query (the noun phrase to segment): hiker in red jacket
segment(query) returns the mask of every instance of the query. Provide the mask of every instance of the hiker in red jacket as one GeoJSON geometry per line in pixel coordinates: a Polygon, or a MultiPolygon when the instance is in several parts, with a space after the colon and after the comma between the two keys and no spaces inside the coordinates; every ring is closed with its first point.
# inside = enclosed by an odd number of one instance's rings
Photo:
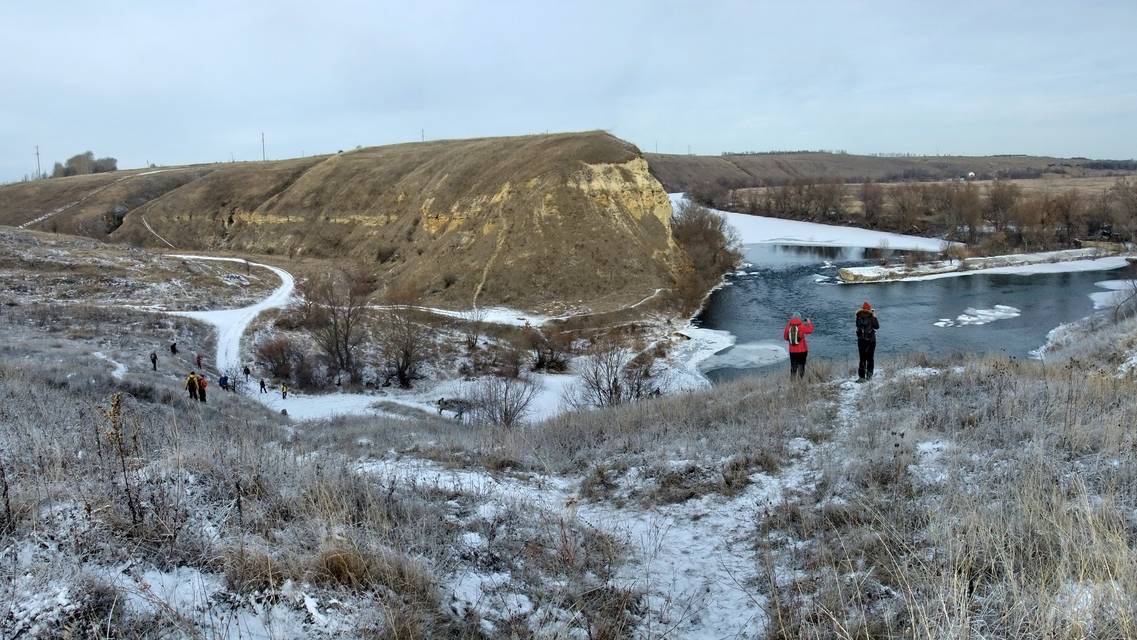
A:
{"type": "Polygon", "coordinates": [[[788,347],[791,365],[791,379],[796,373],[799,378],[803,378],[806,361],[808,354],[808,345],[805,337],[814,331],[814,326],[811,320],[807,319],[803,322],[800,313],[794,312],[784,330],[784,339],[789,343],[788,347]]]}

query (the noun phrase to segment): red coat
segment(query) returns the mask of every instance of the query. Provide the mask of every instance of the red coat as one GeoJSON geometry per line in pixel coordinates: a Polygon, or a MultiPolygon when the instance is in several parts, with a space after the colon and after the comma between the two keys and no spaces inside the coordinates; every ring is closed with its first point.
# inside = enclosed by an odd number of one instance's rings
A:
{"type": "Polygon", "coordinates": [[[795,325],[799,326],[799,333],[800,339],[797,345],[789,345],[789,353],[804,353],[808,352],[808,345],[806,340],[806,336],[814,331],[814,326],[812,321],[804,323],[798,318],[791,318],[784,328],[784,340],[789,342],[790,338],[790,327],[795,325]]]}

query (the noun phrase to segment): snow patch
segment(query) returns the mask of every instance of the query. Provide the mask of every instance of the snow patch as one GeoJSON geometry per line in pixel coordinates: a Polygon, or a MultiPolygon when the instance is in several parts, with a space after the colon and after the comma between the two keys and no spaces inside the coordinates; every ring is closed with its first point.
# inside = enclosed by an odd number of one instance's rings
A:
{"type": "Polygon", "coordinates": [[[1101,292],[1093,292],[1088,295],[1093,302],[1095,310],[1111,308],[1119,305],[1137,293],[1137,280],[1119,280],[1107,280],[1095,282],[1095,286],[1108,290],[1101,292]]]}

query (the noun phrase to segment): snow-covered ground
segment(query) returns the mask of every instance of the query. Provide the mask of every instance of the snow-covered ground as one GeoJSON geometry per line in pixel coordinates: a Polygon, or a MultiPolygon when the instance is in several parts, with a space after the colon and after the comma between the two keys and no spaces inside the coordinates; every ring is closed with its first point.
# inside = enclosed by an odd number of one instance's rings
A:
{"type": "Polygon", "coordinates": [[[1059,273],[1116,269],[1128,265],[1124,256],[1109,256],[1099,249],[1077,249],[1070,250],[985,257],[969,258],[959,261],[940,261],[920,264],[913,267],[903,266],[874,266],[841,268],[838,273],[841,280],[847,284],[870,283],[889,281],[917,281],[974,275],[978,273],[989,274],[1027,275],[1046,273],[1059,273]]]}
{"type": "MultiPolygon", "coordinates": [[[[736,230],[743,245],[770,244],[874,248],[885,246],[891,249],[931,252],[940,252],[948,242],[941,239],[914,236],[849,227],[783,219],[722,211],[711,209],[727,220],[731,227],[736,230]]],[[[670,195],[673,208],[677,208],[685,199],[685,193],[674,193],[670,195]]]]}
{"type": "MultiPolygon", "coordinates": [[[[277,387],[260,394],[256,388],[249,389],[250,396],[275,411],[285,411],[294,420],[315,420],[341,415],[378,415],[399,416],[383,409],[385,403],[397,404],[425,411],[436,411],[438,398],[465,398],[473,383],[462,380],[444,380],[414,392],[302,394],[291,391],[285,399],[277,387]]],[[[213,326],[217,332],[215,364],[218,371],[229,372],[239,370],[242,338],[256,317],[263,311],[285,307],[290,303],[295,285],[293,276],[283,269],[259,263],[248,263],[254,266],[269,269],[281,278],[281,285],[263,300],[255,304],[235,309],[170,312],[176,315],[201,321],[213,326]]],[[[729,333],[688,327],[685,331],[670,359],[675,365],[661,382],[661,390],[669,392],[707,387],[710,383],[699,370],[699,362],[734,343],[729,333]]],[[[580,382],[570,362],[570,372],[566,374],[531,374],[527,377],[538,389],[528,413],[529,419],[542,420],[556,416],[565,410],[564,398],[568,389],[580,382]]],[[[489,323],[516,326],[539,326],[552,318],[499,307],[464,312],[422,307],[425,311],[468,320],[475,319],[489,323]]],[[[171,256],[189,260],[213,260],[245,263],[243,259],[175,254],[171,256]]],[[[644,301],[658,294],[658,290],[644,301]]]]}
{"type": "MultiPolygon", "coordinates": [[[[218,332],[214,365],[220,371],[227,372],[240,366],[240,342],[247,328],[261,312],[286,306],[290,301],[295,285],[293,276],[285,270],[269,265],[257,263],[248,263],[254,266],[270,270],[281,278],[281,285],[266,298],[252,305],[235,309],[169,312],[174,315],[190,318],[212,325],[218,332]]],[[[171,257],[189,260],[224,261],[242,263],[249,262],[244,259],[175,254],[171,257]]]]}

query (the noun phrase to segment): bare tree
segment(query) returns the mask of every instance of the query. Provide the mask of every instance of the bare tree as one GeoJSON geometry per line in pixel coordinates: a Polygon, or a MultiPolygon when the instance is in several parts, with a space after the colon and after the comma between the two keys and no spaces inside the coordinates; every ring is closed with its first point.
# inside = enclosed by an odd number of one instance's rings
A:
{"type": "Polygon", "coordinates": [[[432,343],[429,328],[416,320],[412,296],[402,293],[396,293],[389,296],[389,304],[378,317],[376,328],[382,365],[387,381],[395,379],[401,388],[410,388],[428,354],[432,343]]]}
{"type": "Polygon", "coordinates": [[[878,223],[880,215],[883,211],[884,199],[884,190],[880,185],[872,182],[866,182],[862,185],[861,192],[861,198],[863,205],[865,223],[871,227],[875,227],[878,223]]]}
{"type": "Polygon", "coordinates": [[[1053,197],[1050,202],[1051,219],[1057,228],[1058,238],[1061,243],[1068,246],[1072,244],[1080,229],[1084,224],[1084,207],[1078,193],[1075,189],[1070,189],[1053,197]]]}
{"type": "Polygon", "coordinates": [[[374,289],[371,279],[360,273],[338,272],[316,276],[304,289],[311,304],[307,329],[336,372],[346,372],[355,384],[361,380],[361,369],[358,360],[358,350],[365,337],[364,323],[368,298],[374,289]]]}
{"type": "Polygon", "coordinates": [[[1137,180],[1119,179],[1110,190],[1113,207],[1113,230],[1129,240],[1137,239],[1137,180]]]}
{"type": "Polygon", "coordinates": [[[888,191],[888,197],[892,202],[897,218],[898,225],[902,231],[910,231],[917,226],[920,214],[924,211],[923,197],[920,188],[914,185],[904,185],[888,191]]]}
{"type": "Polygon", "coordinates": [[[492,376],[482,380],[473,392],[469,402],[475,421],[484,424],[509,428],[519,424],[523,421],[538,390],[536,385],[522,378],[507,378],[492,376]]]}
{"type": "Polygon", "coordinates": [[[996,180],[987,188],[987,199],[986,214],[991,221],[996,231],[1004,231],[1013,214],[1016,205],[1021,195],[1021,189],[1014,183],[1004,180],[996,180]]]}

